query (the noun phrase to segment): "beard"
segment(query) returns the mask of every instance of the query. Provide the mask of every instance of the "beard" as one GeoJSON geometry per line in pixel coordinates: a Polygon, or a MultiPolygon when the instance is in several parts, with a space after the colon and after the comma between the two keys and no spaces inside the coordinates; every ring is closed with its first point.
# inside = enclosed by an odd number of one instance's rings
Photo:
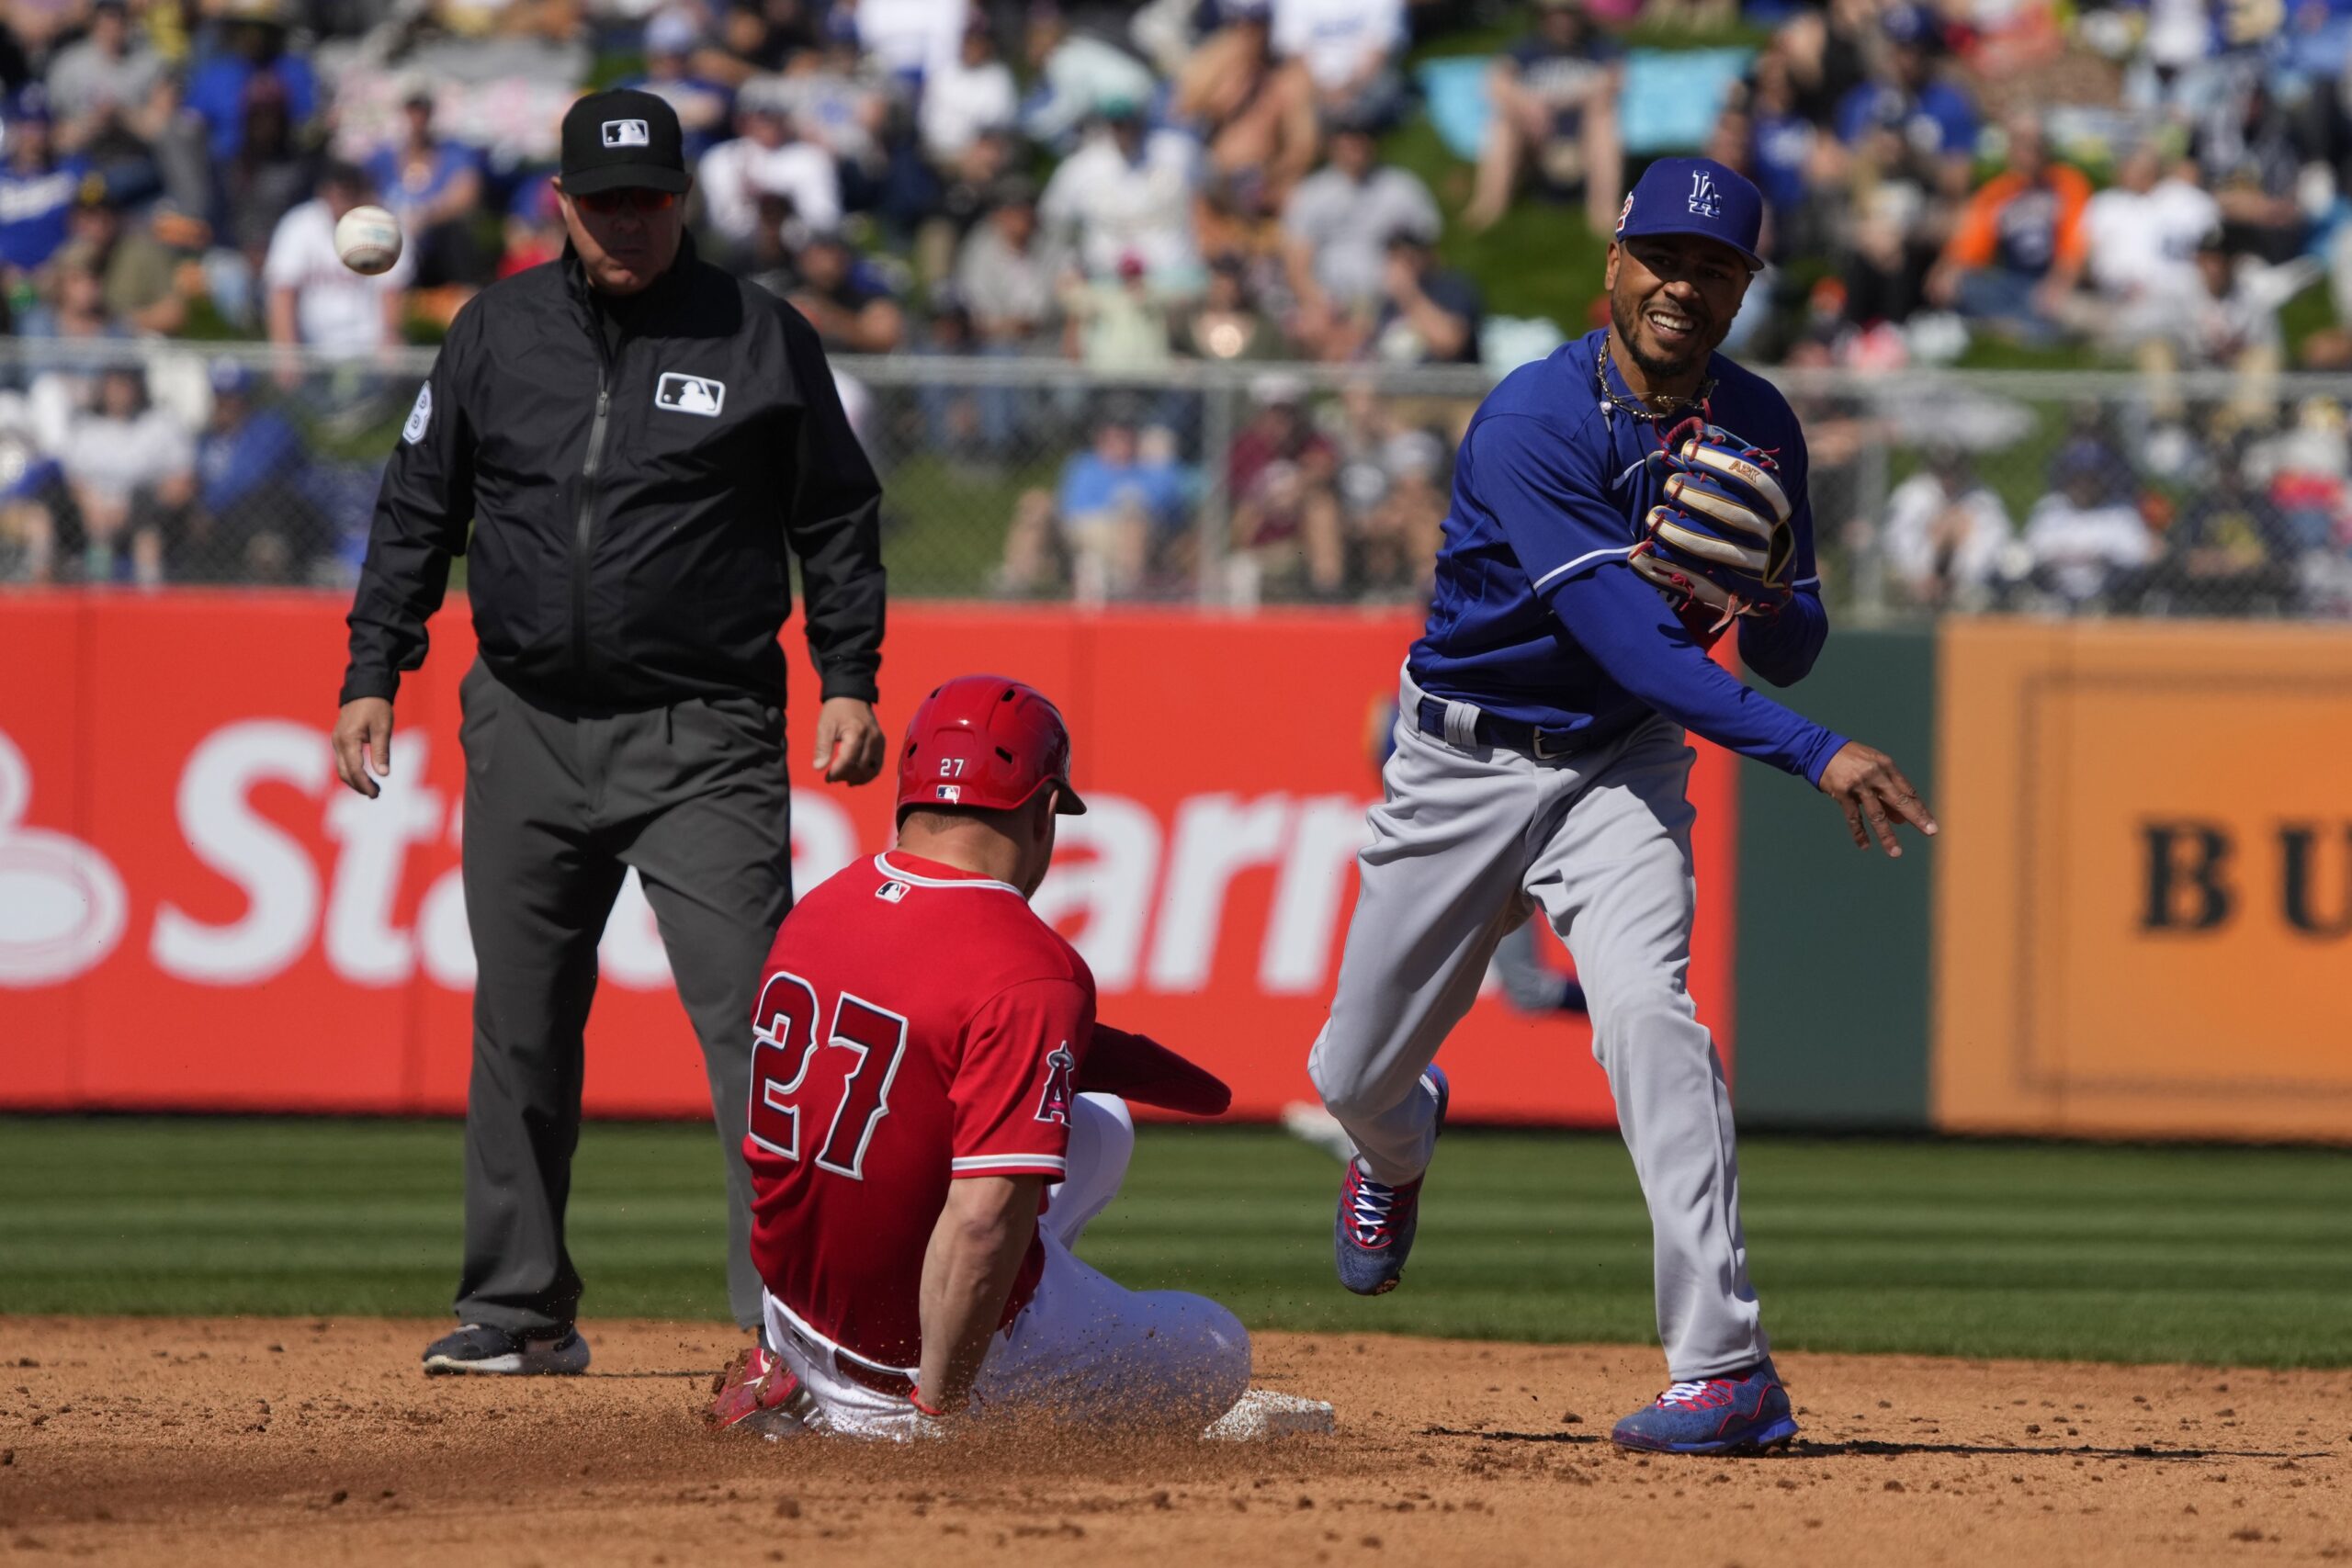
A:
{"type": "Polygon", "coordinates": [[[1653,382],[1680,378],[1703,367],[1723,334],[1702,332],[1690,355],[1680,358],[1666,358],[1646,349],[1641,336],[1643,300],[1614,290],[1611,297],[1611,318],[1616,335],[1643,376],[1653,382]]]}

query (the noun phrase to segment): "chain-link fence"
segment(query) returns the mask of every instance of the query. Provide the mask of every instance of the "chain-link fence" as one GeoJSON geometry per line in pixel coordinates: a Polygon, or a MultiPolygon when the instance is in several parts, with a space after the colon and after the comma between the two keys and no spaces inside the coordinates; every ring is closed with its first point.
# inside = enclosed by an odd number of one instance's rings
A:
{"type": "Polygon", "coordinates": [[[1794,374],[1779,378],[1804,422],[1825,588],[1834,606],[1854,618],[1883,619],[1954,610],[2083,615],[2346,618],[2352,615],[2352,446],[2346,424],[2352,380],[2343,377],[2016,373],[1794,374]]]}
{"type": "MultiPolygon", "coordinates": [[[[1209,603],[1416,603],[1426,592],[1461,431],[1492,378],[1479,370],[1192,364],[1117,380],[1053,358],[839,358],[850,413],[886,484],[886,552],[898,595],[1209,603]]],[[[1781,378],[1804,422],[1825,591],[1842,617],[1875,621],[1950,610],[2162,615],[2352,617],[2352,379],[2109,373],[1790,373],[1781,378]]],[[[0,581],[348,585],[360,560],[378,478],[432,352],[336,362],[256,346],[114,341],[0,341],[0,581]]]]}
{"type": "Polygon", "coordinates": [[[1115,381],[1075,365],[1035,358],[894,358],[841,359],[853,419],[886,482],[889,559],[895,591],[1025,598],[1195,601],[1243,607],[1268,601],[1410,602],[1422,596],[1446,506],[1453,447],[1492,378],[1473,367],[1384,375],[1306,366],[1177,366],[1150,376],[1115,381]]]}
{"type": "Polygon", "coordinates": [[[356,580],[380,471],[434,353],[402,349],[375,359],[334,360],[247,345],[82,338],[78,340],[0,340],[0,582],[164,585],[175,583],[343,587],[356,580]]]}

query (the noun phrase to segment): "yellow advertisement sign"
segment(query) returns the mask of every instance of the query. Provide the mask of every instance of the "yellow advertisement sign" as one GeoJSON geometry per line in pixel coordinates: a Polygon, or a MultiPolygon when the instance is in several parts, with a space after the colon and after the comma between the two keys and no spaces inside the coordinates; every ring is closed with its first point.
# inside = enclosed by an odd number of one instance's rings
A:
{"type": "Polygon", "coordinates": [[[2352,1138],[2352,630],[2208,623],[2071,623],[1962,620],[1947,624],[1940,653],[1936,925],[1934,1118],[1949,1130],[2080,1134],[2352,1138]]]}

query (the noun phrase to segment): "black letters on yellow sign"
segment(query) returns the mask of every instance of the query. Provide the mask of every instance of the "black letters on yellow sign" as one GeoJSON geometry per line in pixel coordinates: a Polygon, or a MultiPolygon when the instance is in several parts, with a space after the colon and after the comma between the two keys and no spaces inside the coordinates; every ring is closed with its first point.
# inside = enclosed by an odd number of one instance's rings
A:
{"type": "Polygon", "coordinates": [[[2352,934],[2352,821],[2343,825],[2340,837],[2344,852],[2338,858],[2334,915],[2323,916],[2314,908],[2313,884],[2320,877],[2314,863],[2323,852],[2319,846],[2324,829],[2311,824],[2284,824],[2279,833],[2282,856],[2282,907],[2287,921],[2297,930],[2309,935],[2335,938],[2352,934]]]}
{"type": "Polygon", "coordinates": [[[2143,929],[2202,931],[2218,928],[2229,919],[2235,898],[2222,878],[2233,846],[2225,829],[2209,822],[2143,823],[2146,871],[2143,929]]]}
{"type": "MultiPolygon", "coordinates": [[[[2167,821],[2142,823],[2144,876],[2141,927],[2145,931],[2203,932],[2225,926],[2238,909],[2238,894],[2231,876],[2236,845],[2227,827],[2209,821],[2167,821]]],[[[2301,935],[2324,939],[2352,937],[2352,821],[2335,830],[2341,852],[2330,856],[2330,828],[2319,824],[2289,822],[2278,825],[2279,913],[2287,925],[2301,935]]]]}

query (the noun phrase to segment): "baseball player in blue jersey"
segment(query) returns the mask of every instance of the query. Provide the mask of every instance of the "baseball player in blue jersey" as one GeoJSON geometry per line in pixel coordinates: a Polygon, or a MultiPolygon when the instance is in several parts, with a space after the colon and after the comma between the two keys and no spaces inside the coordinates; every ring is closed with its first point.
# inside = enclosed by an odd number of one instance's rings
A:
{"type": "Polygon", "coordinates": [[[1685,729],[1806,779],[1840,804],[1857,845],[1898,855],[1897,822],[1934,834],[1933,818],[1893,761],[1750,690],[1708,658],[1712,640],[1735,625],[1742,663],[1778,687],[1805,676],[1825,642],[1802,430],[1784,399],[1764,380],[1715,353],[1757,269],[1761,199],[1754,185],[1717,162],[1677,158],[1652,164],[1625,202],[1606,262],[1611,323],[1508,376],[1476,414],[1461,446],[1427,627],[1406,660],[1396,733],[1331,1011],[1308,1064],[1320,1096],[1354,1142],[1335,1228],[1338,1271],[1348,1289],[1374,1295],[1396,1285],[1414,1236],[1420,1186],[1444,1118],[1449,1086],[1432,1059],[1472,1001],[1498,942],[1535,909],[1574,953],[1620,1121],[1653,1221],[1657,1319],[1672,1386],[1613,1429],[1619,1445],[1686,1453],[1752,1450],[1788,1441],[1796,1430],[1746,1269],[1730,1105],[1719,1062],[1685,987],[1695,904],[1685,729]]]}

